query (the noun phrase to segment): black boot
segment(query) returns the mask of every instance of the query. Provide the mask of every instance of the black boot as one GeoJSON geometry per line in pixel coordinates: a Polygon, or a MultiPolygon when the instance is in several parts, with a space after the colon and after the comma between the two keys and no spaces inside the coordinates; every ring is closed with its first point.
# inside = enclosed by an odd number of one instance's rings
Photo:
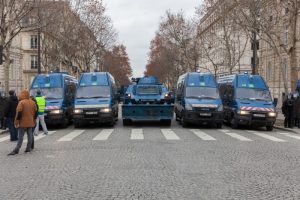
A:
{"type": "Polygon", "coordinates": [[[15,155],[19,153],[18,151],[14,150],[12,152],[8,154],[8,156],[15,155]]]}
{"type": "Polygon", "coordinates": [[[31,152],[31,149],[26,149],[24,152],[26,153],[31,152]]]}

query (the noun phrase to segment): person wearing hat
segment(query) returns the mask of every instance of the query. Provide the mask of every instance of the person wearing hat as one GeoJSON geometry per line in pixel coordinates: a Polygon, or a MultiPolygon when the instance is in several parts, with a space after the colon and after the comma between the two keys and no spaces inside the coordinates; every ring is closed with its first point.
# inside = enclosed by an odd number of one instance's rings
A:
{"type": "Polygon", "coordinates": [[[14,90],[10,90],[9,92],[9,96],[5,110],[4,115],[6,119],[7,125],[9,129],[10,135],[10,140],[13,141],[17,141],[18,139],[18,132],[14,125],[14,121],[16,114],[16,110],[18,103],[18,99],[16,95],[14,90]]]}
{"type": "Polygon", "coordinates": [[[287,127],[289,128],[293,128],[294,126],[294,98],[292,94],[290,93],[287,98],[283,103],[282,109],[282,113],[283,113],[285,117],[284,122],[284,127],[287,128],[287,127]]]}
{"type": "Polygon", "coordinates": [[[46,101],[44,97],[41,95],[41,91],[37,91],[37,94],[35,98],[36,102],[38,106],[38,115],[36,121],[36,126],[34,130],[34,135],[37,136],[39,132],[39,124],[41,124],[44,134],[47,135],[48,133],[47,127],[44,118],[44,113],[46,105],[46,101]]]}
{"type": "Polygon", "coordinates": [[[18,128],[18,141],[16,146],[14,150],[10,153],[7,155],[9,156],[18,154],[23,142],[23,139],[26,131],[28,140],[27,145],[25,152],[31,152],[32,148],[33,135],[32,132],[33,128],[31,128],[35,126],[35,123],[37,115],[37,108],[35,102],[31,100],[29,94],[28,90],[22,90],[19,96],[19,102],[16,111],[16,115],[14,123],[16,128],[18,128]]]}

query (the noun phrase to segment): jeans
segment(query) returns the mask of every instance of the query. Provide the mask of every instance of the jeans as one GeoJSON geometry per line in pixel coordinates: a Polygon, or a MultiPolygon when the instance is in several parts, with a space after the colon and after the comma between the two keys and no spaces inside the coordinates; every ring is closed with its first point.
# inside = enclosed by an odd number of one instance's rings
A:
{"type": "Polygon", "coordinates": [[[47,127],[44,119],[44,114],[42,115],[38,115],[36,121],[36,126],[34,130],[34,135],[37,135],[39,131],[39,124],[40,122],[43,129],[43,132],[46,133],[48,133],[47,127]]]}
{"type": "Polygon", "coordinates": [[[22,145],[24,136],[26,131],[27,134],[27,137],[28,141],[27,145],[26,150],[30,150],[32,149],[33,135],[32,130],[34,129],[30,128],[19,128],[18,134],[19,132],[17,145],[14,151],[16,152],[20,152],[19,151],[22,145]]]}
{"type": "Polygon", "coordinates": [[[14,119],[12,118],[7,118],[6,121],[8,127],[10,132],[10,140],[13,141],[18,140],[18,130],[15,128],[14,123],[14,119]]]}

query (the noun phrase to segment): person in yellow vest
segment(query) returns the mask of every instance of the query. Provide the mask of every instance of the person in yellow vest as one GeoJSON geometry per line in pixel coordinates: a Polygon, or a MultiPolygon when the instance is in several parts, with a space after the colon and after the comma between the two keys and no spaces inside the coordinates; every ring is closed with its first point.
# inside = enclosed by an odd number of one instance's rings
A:
{"type": "Polygon", "coordinates": [[[36,126],[34,131],[34,135],[37,136],[39,132],[39,125],[40,123],[43,129],[44,134],[47,135],[48,133],[47,127],[44,118],[44,114],[46,103],[46,102],[45,98],[41,95],[41,91],[37,91],[37,94],[35,98],[38,106],[38,115],[36,121],[36,126]]]}

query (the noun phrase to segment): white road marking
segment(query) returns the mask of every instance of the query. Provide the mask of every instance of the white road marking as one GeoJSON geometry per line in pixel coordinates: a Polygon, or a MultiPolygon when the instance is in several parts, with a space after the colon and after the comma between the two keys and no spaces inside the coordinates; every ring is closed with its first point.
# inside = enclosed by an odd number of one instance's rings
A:
{"type": "Polygon", "coordinates": [[[250,139],[240,135],[239,134],[230,132],[226,132],[225,134],[232,137],[241,141],[254,141],[250,139]]]}
{"type": "Polygon", "coordinates": [[[58,140],[60,142],[72,141],[72,140],[84,132],[86,130],[75,130],[68,134],[58,140]]]}
{"type": "Polygon", "coordinates": [[[176,135],[174,131],[170,129],[161,129],[161,131],[164,136],[167,140],[180,140],[180,138],[176,135]]]}
{"type": "Polygon", "coordinates": [[[229,132],[231,131],[226,129],[222,129],[218,131],[225,133],[229,132]]]}
{"type": "Polygon", "coordinates": [[[286,142],[286,141],[275,137],[267,134],[253,131],[250,132],[249,130],[248,132],[252,133],[256,135],[272,141],[277,142],[286,142]]]}
{"type": "MultiPolygon", "coordinates": [[[[34,140],[36,141],[41,139],[47,136],[47,135],[43,134],[39,134],[38,136],[33,136],[35,137],[34,140]]],[[[48,131],[48,135],[52,135],[53,134],[57,131],[48,131]]]]}
{"type": "Polygon", "coordinates": [[[111,134],[113,133],[114,129],[105,129],[101,131],[98,135],[93,138],[93,140],[99,141],[103,141],[108,139],[111,134]]]}
{"type": "Polygon", "coordinates": [[[197,136],[203,140],[207,141],[211,141],[216,140],[216,139],[209,135],[205,133],[204,132],[197,129],[190,129],[191,133],[192,132],[197,136]]]}
{"type": "Polygon", "coordinates": [[[277,133],[283,135],[284,135],[284,136],[296,139],[300,140],[300,136],[293,134],[285,133],[281,132],[283,133],[277,133]]]}
{"type": "Polygon", "coordinates": [[[131,132],[131,138],[129,139],[134,140],[143,140],[144,139],[143,130],[144,129],[132,129],[131,132]]]}
{"type": "Polygon", "coordinates": [[[6,137],[1,137],[0,140],[0,142],[2,142],[6,141],[10,139],[10,136],[4,136],[6,137]]]}

